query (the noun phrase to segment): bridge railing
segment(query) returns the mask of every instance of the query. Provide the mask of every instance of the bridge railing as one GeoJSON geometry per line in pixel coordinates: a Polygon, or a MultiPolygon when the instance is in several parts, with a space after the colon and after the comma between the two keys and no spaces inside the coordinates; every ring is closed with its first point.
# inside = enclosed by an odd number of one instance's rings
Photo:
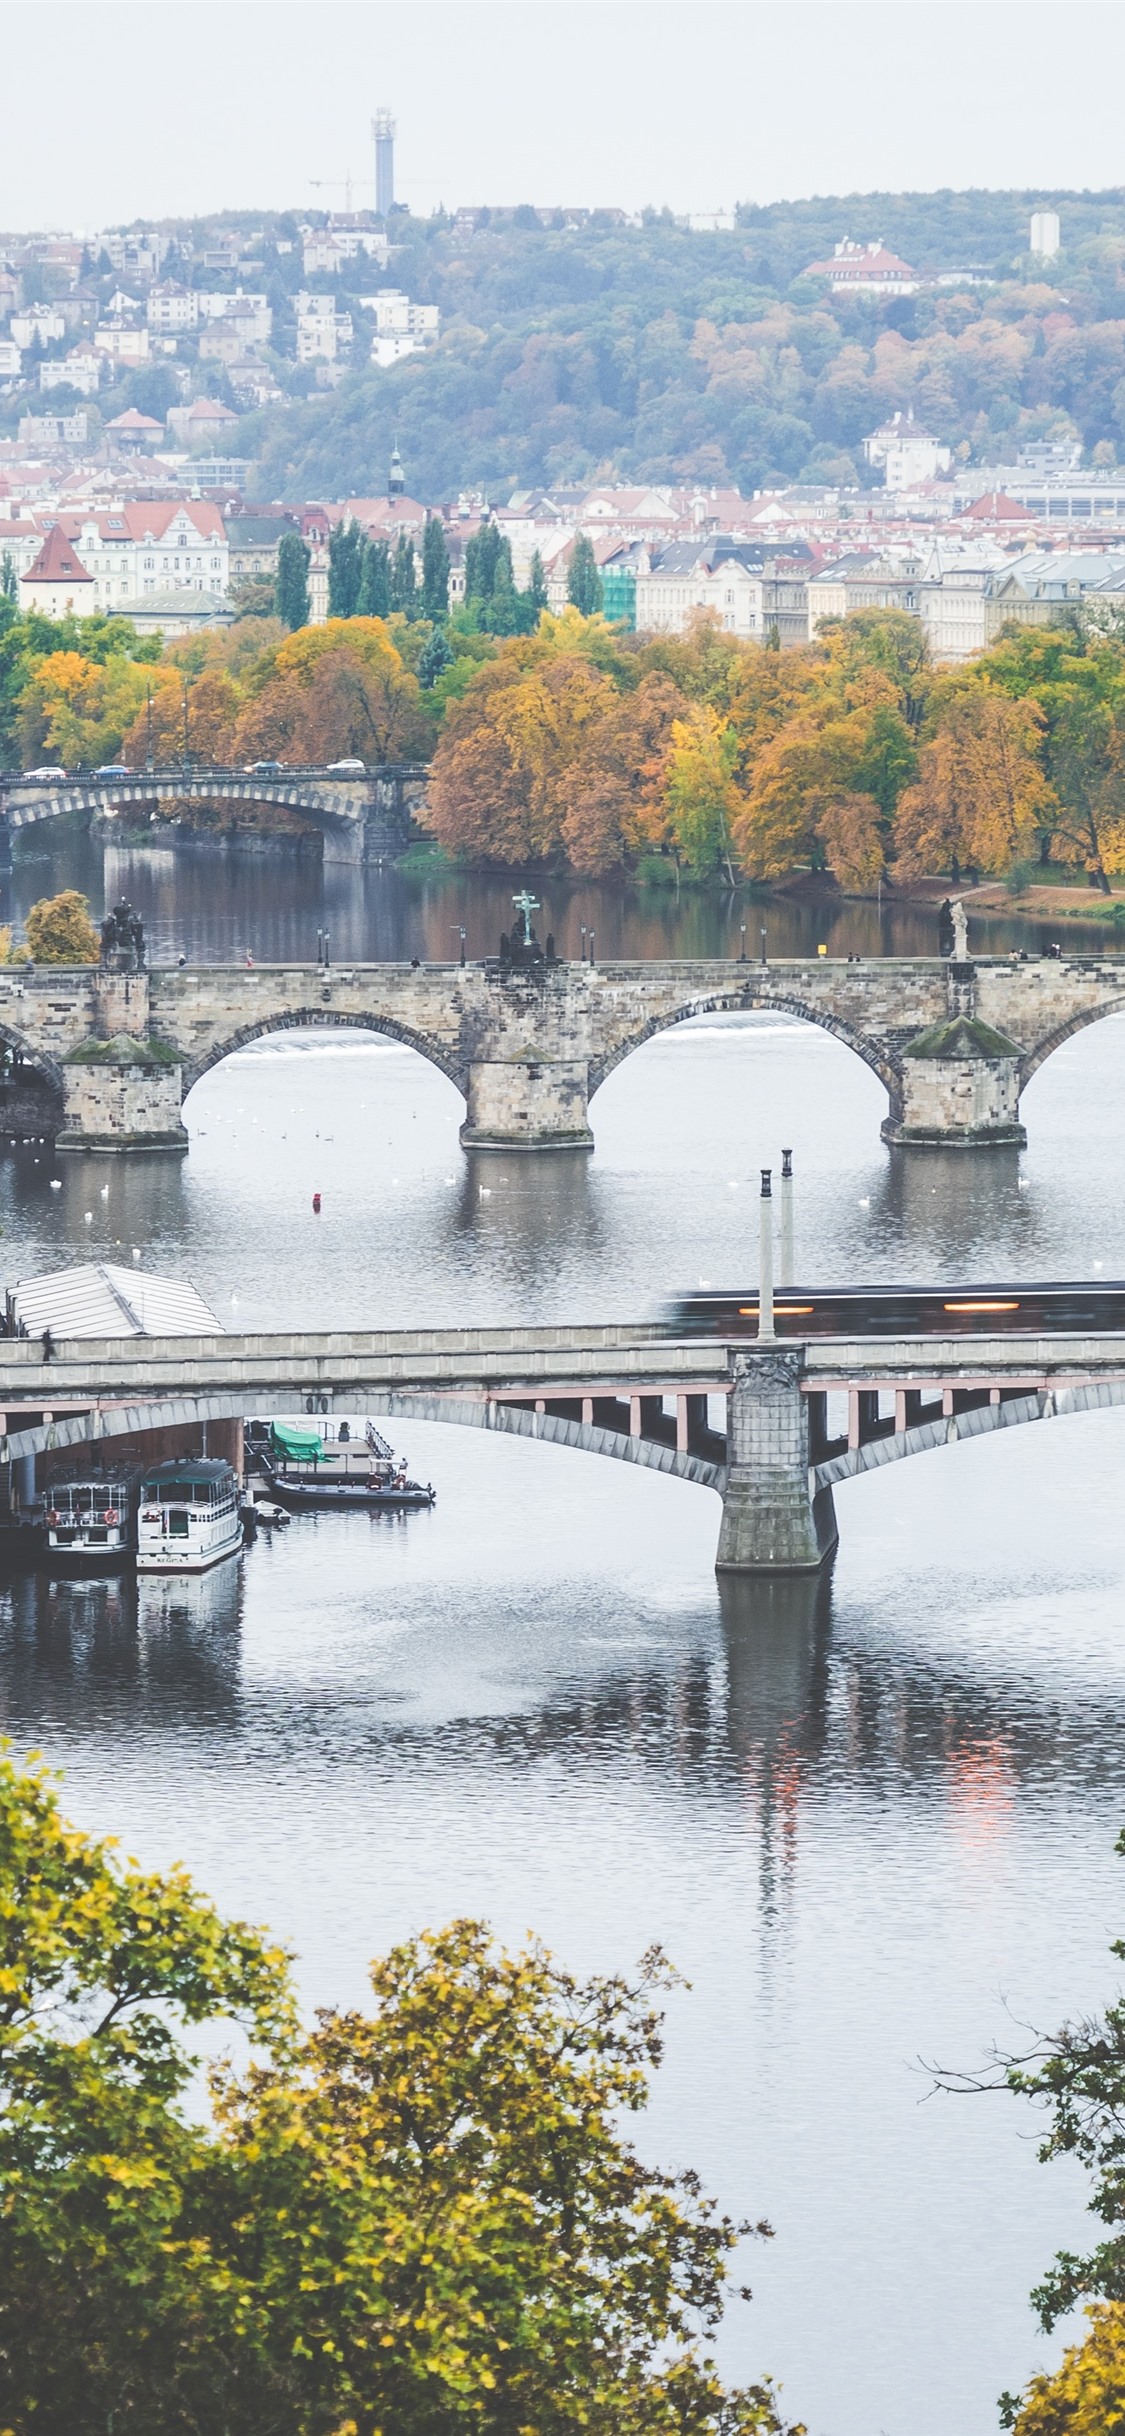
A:
{"type": "Polygon", "coordinates": [[[283,765],[272,771],[256,771],[249,765],[222,765],[194,761],[186,766],[182,763],[131,768],[123,776],[101,778],[95,770],[64,771],[62,778],[49,780],[26,773],[0,772],[0,793],[21,790],[46,794],[62,786],[108,789],[129,784],[180,785],[204,780],[229,781],[257,777],[272,783],[331,782],[342,785],[358,783],[364,778],[422,774],[424,765],[392,763],[367,765],[364,771],[340,771],[329,765],[283,765]]]}

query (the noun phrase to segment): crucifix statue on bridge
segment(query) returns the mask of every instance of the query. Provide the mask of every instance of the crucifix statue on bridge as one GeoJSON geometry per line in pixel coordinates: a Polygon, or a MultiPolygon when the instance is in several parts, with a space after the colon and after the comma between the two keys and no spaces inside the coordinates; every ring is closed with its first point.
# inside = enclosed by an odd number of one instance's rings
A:
{"type": "Polygon", "coordinates": [[[533,912],[540,909],[540,903],[525,888],[512,899],[517,915],[510,938],[507,933],[501,936],[500,958],[502,965],[527,968],[555,962],[554,938],[549,934],[545,952],[539,941],[532,922],[533,912]]]}

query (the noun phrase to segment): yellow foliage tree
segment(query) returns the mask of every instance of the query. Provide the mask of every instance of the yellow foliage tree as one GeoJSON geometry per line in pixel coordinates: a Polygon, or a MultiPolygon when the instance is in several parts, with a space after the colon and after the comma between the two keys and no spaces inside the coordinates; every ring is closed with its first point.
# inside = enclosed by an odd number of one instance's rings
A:
{"type": "Polygon", "coordinates": [[[989,871],[1004,870],[1034,850],[1039,831],[1051,826],[1058,813],[1057,800],[1044,774],[1040,758],[1046,721],[1034,698],[1013,699],[997,691],[977,686],[955,693],[939,713],[940,725],[921,755],[917,782],[900,799],[895,825],[898,870],[905,879],[950,868],[954,858],[989,871]]]}
{"type": "Polygon", "coordinates": [[[734,777],[739,745],[734,729],[708,704],[693,704],[684,718],[673,721],[664,792],[676,849],[690,868],[703,873],[721,866],[734,884],[731,862],[731,829],[742,803],[734,777]]]}
{"type": "Polygon", "coordinates": [[[99,663],[77,651],[54,652],[39,662],[23,696],[16,730],[25,765],[47,755],[71,769],[94,766],[115,756],[145,697],[152,671],[145,665],[116,654],[99,663]]]}
{"type": "Polygon", "coordinates": [[[1012,2423],[1016,2436],[1121,2436],[1125,2428],[1125,2306],[1105,2303],[1086,2310],[1092,2329],[1081,2344],[1068,2348],[1057,2371],[1036,2376],[1029,2385],[1012,2423]]]}
{"type": "Polygon", "coordinates": [[[98,962],[100,951],[99,936],[90,918],[88,900],[76,890],[64,890],[54,897],[38,900],[28,911],[25,927],[28,947],[35,962],[49,964],[89,964],[98,962]]]}

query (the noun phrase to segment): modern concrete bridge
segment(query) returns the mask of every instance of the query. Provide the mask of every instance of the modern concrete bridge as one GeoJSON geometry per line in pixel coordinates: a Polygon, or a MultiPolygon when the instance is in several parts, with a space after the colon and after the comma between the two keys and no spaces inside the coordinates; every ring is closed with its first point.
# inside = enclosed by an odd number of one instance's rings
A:
{"type": "Polygon", "coordinates": [[[1125,1335],[818,1340],[812,1344],[681,1340],[650,1326],[566,1327],[74,1341],[57,1345],[46,1362],[40,1340],[0,1340],[0,1463],[193,1422],[300,1412],[409,1417],[496,1430],[652,1467],[717,1491],[723,1503],[716,1568],[724,1573],[794,1574],[817,1571],[837,1544],[833,1487],[862,1470],[995,1430],[1125,1403],[1125,1335]]]}
{"type": "Polygon", "coordinates": [[[892,1143],[980,1148],[1024,1143],[1019,1094],[1045,1058],[1081,1027],[1125,1007],[1125,957],[1067,957],[1022,963],[988,957],[961,964],[934,959],[792,959],[762,964],[714,959],[558,963],[523,972],[496,964],[209,967],[124,976],[83,968],[0,968],[0,1038],[41,1071],[57,1110],[60,1147],[114,1150],[187,1148],[180,1112],[184,1095],[215,1062],[266,1033],[294,1026],[365,1027],[408,1044],[450,1079],[466,1100],[462,1142],[513,1151],[590,1145],[589,1101],[620,1062],[654,1035],[699,1013],[770,1008],[818,1025],[843,1042],[879,1076],[889,1099],[882,1135],[892,1143]]]}
{"type": "Polygon", "coordinates": [[[0,861],[10,856],[11,838],[17,830],[68,814],[104,818],[137,810],[167,816],[174,806],[196,802],[271,804],[299,814],[322,834],[324,860],[356,864],[387,859],[404,851],[410,840],[411,822],[424,800],[428,771],[420,764],[382,765],[363,775],[334,772],[328,768],[287,768],[271,773],[193,764],[134,771],[126,777],[100,780],[93,776],[44,781],[0,772],[0,861]]]}

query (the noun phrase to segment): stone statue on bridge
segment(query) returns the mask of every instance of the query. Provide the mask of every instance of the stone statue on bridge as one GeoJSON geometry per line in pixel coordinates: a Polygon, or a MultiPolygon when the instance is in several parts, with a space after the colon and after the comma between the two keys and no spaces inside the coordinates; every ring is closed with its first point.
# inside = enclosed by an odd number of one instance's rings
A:
{"type": "Polygon", "coordinates": [[[124,973],[140,973],[145,967],[146,947],[142,920],[126,900],[121,900],[105,917],[101,926],[101,965],[108,970],[124,973]]]}
{"type": "Polygon", "coordinates": [[[517,917],[511,933],[501,935],[500,962],[503,967],[515,969],[532,969],[555,963],[556,956],[554,936],[548,933],[546,948],[541,945],[532,922],[532,914],[540,905],[525,889],[513,899],[517,917]]]}

